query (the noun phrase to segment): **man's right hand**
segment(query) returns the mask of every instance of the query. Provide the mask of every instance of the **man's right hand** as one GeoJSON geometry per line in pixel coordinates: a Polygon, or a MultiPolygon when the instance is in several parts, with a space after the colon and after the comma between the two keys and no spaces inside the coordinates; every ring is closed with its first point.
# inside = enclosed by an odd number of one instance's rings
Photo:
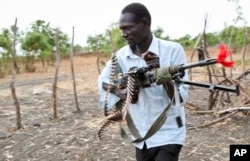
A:
{"type": "Polygon", "coordinates": [[[125,89],[127,86],[128,76],[122,76],[118,83],[118,88],[123,89],[125,89]]]}
{"type": "Polygon", "coordinates": [[[125,100],[126,98],[126,89],[123,89],[117,88],[117,86],[103,82],[102,86],[104,90],[107,90],[105,91],[109,90],[109,92],[114,94],[119,97],[120,97],[121,100],[125,100]]]}
{"type": "Polygon", "coordinates": [[[158,55],[157,55],[154,53],[150,51],[147,52],[143,54],[142,54],[141,58],[145,60],[149,68],[149,69],[158,68],[160,67],[160,64],[158,55]]]}

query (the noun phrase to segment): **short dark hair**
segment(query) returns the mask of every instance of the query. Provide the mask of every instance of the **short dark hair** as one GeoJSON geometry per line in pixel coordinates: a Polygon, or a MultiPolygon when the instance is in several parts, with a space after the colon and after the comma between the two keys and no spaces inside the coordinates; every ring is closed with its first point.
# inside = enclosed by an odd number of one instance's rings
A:
{"type": "Polygon", "coordinates": [[[137,22],[141,21],[145,16],[147,18],[150,24],[151,24],[151,16],[147,8],[143,4],[139,3],[130,3],[132,4],[127,4],[129,5],[125,6],[121,13],[123,14],[126,13],[130,13],[135,15],[135,21],[137,22]]]}

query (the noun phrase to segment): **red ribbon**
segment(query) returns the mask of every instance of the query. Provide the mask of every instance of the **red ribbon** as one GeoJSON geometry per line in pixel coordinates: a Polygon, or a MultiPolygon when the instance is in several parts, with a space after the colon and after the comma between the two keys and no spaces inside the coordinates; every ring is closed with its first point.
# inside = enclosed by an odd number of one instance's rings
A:
{"type": "Polygon", "coordinates": [[[227,50],[227,46],[225,44],[221,44],[220,47],[219,53],[218,53],[216,61],[221,64],[225,67],[232,67],[234,65],[234,61],[227,61],[225,60],[227,56],[229,56],[231,53],[231,51],[227,50]]]}

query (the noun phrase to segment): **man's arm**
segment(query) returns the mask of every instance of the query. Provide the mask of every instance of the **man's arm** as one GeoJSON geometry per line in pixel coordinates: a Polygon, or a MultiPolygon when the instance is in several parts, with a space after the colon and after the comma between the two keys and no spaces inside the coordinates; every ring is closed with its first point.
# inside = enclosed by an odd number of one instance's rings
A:
{"type": "Polygon", "coordinates": [[[107,108],[110,109],[121,99],[119,97],[114,94],[110,93],[109,92],[109,96],[108,98],[106,97],[107,95],[107,90],[106,92],[103,88],[103,82],[110,84],[110,78],[112,70],[112,68],[111,61],[108,61],[105,67],[102,71],[98,78],[98,88],[100,96],[99,103],[99,108],[104,108],[104,103],[106,102],[107,104],[105,105],[109,107],[107,108]],[[104,99],[108,99],[109,100],[106,100],[104,99]]]}

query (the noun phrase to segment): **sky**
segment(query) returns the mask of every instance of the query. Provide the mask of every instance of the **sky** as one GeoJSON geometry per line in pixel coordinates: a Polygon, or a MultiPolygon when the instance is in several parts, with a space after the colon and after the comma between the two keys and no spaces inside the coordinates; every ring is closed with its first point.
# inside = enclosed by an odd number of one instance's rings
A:
{"type": "MultiPolygon", "coordinates": [[[[135,1],[131,0],[1,0],[0,13],[0,30],[3,28],[8,28],[14,24],[17,17],[17,25],[21,31],[25,31],[37,20],[43,20],[46,22],[50,22],[51,27],[58,27],[72,39],[73,26],[74,28],[74,44],[86,46],[87,37],[105,33],[105,30],[108,29],[111,24],[119,21],[120,13],[123,8],[128,4],[132,2],[141,2],[149,9],[152,19],[152,24],[151,29],[153,30],[159,27],[163,28],[164,32],[163,36],[167,35],[177,39],[188,34],[193,37],[203,32],[205,20],[207,16],[207,25],[206,32],[220,32],[225,26],[225,24],[230,25],[234,24],[233,19],[237,17],[236,4],[227,0],[139,0],[135,1]]],[[[250,19],[250,10],[246,8],[250,6],[250,0],[240,0],[240,5],[242,9],[243,16],[249,27],[250,19]]],[[[243,25],[239,23],[238,25],[243,25]]]]}

